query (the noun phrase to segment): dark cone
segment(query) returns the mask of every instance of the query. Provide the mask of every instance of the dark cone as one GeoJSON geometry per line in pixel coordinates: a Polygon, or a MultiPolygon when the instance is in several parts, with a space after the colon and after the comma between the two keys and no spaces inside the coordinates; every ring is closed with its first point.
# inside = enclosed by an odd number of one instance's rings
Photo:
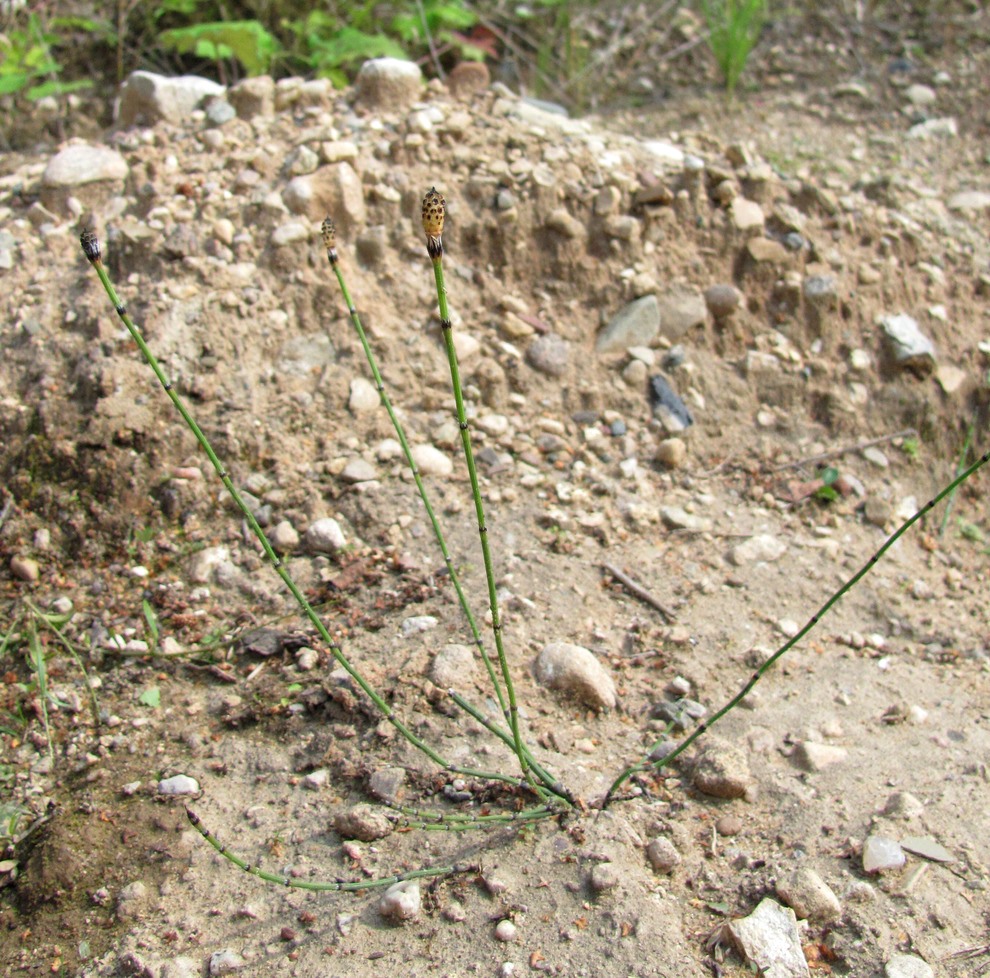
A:
{"type": "Polygon", "coordinates": [[[85,255],[91,263],[95,263],[101,260],[101,252],[99,240],[95,232],[91,229],[86,229],[80,235],[80,242],[85,255]]]}

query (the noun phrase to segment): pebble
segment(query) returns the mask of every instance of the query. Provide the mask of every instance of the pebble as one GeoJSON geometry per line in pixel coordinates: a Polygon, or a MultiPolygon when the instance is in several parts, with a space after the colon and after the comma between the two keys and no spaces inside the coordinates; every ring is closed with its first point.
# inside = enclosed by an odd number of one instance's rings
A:
{"type": "Polygon", "coordinates": [[[707,317],[706,298],[694,290],[680,289],[670,291],[658,297],[660,334],[672,341],[678,340],[693,327],[704,324],[707,317]]]}
{"type": "Polygon", "coordinates": [[[903,368],[909,368],[929,373],[934,367],[936,355],[932,341],[922,333],[916,320],[907,314],[881,316],[880,324],[884,334],[887,349],[895,364],[903,368]]]}
{"type": "Polygon", "coordinates": [[[275,82],[270,76],[258,76],[241,80],[228,93],[227,99],[234,107],[239,117],[245,120],[249,120],[258,116],[264,117],[273,115],[275,110],[275,82]]]}
{"type": "Polygon", "coordinates": [[[910,104],[916,107],[923,108],[932,106],[936,100],[936,92],[930,87],[926,85],[916,83],[908,86],[904,91],[905,97],[910,104]]]}
{"type": "Polygon", "coordinates": [[[312,229],[308,224],[296,221],[292,221],[281,225],[272,232],[270,239],[272,246],[279,248],[305,241],[310,237],[312,229]]]}
{"type": "Polygon", "coordinates": [[[308,177],[299,178],[311,181],[312,201],[306,213],[311,222],[321,221],[326,214],[332,214],[338,230],[338,237],[366,227],[366,209],[363,182],[349,162],[342,161],[321,167],[308,177]]]}
{"type": "Polygon", "coordinates": [[[609,892],[617,888],[621,880],[619,870],[613,863],[603,862],[594,866],[591,872],[589,882],[592,890],[596,893],[600,894],[609,892]]]}
{"type": "Polygon", "coordinates": [[[301,784],[304,789],[312,791],[319,791],[329,783],[329,772],[325,769],[319,769],[306,774],[302,780],[301,784]]]}
{"type": "Polygon", "coordinates": [[[409,107],[421,97],[423,85],[422,72],[414,62],[389,57],[367,60],[359,71],[355,85],[358,103],[368,108],[393,113],[409,107]]]}
{"type": "Polygon", "coordinates": [[[494,935],[496,940],[507,943],[516,940],[518,931],[516,926],[510,919],[503,919],[495,927],[494,935]]]}
{"type": "Polygon", "coordinates": [[[709,311],[716,320],[722,320],[733,314],[740,306],[743,296],[739,289],[729,283],[719,283],[708,288],[704,294],[704,300],[709,311]]]}
{"type": "Polygon", "coordinates": [[[810,868],[805,867],[799,869],[776,883],[776,893],[785,903],[793,909],[799,918],[806,919],[817,925],[832,923],[839,920],[842,914],[842,908],[839,900],[833,891],[817,872],[810,868]]]}
{"type": "Polygon", "coordinates": [[[429,670],[429,679],[440,688],[459,688],[467,681],[471,681],[477,672],[474,652],[470,646],[456,644],[448,644],[434,657],[429,670]]]}
{"type": "Polygon", "coordinates": [[[10,570],[13,576],[28,583],[34,583],[38,581],[40,577],[40,566],[38,562],[32,558],[20,555],[16,555],[10,559],[10,570]]]}
{"type": "Polygon", "coordinates": [[[660,516],[665,525],[672,529],[680,529],[692,532],[707,532],[711,530],[712,526],[711,520],[686,511],[683,507],[671,506],[662,506],[660,510],[660,516]]]}
{"type": "Polygon", "coordinates": [[[737,747],[724,740],[712,737],[702,749],[693,765],[692,782],[695,788],[705,794],[715,797],[730,799],[743,797],[748,794],[754,783],[745,754],[737,747]]]}
{"type": "Polygon", "coordinates": [[[552,332],[535,338],[526,349],[526,360],[534,370],[551,377],[561,377],[566,371],[569,363],[571,343],[552,332]]]}
{"type": "Polygon", "coordinates": [[[299,670],[305,672],[311,671],[319,664],[320,658],[320,652],[308,647],[303,647],[296,652],[296,663],[299,670]]]}
{"type": "Polygon", "coordinates": [[[398,804],[405,795],[405,785],[407,774],[405,769],[400,767],[389,767],[374,772],[368,779],[368,789],[371,795],[390,804],[398,804]]]}
{"type": "Polygon", "coordinates": [[[897,841],[885,836],[874,835],[867,838],[863,846],[862,857],[864,871],[871,874],[902,868],[906,861],[906,855],[897,841]]]}
{"type": "Polygon", "coordinates": [[[383,812],[367,804],[359,804],[336,814],[333,823],[334,830],[344,839],[354,839],[364,842],[372,842],[386,837],[392,833],[394,825],[391,819],[383,812]]]}
{"type": "Polygon", "coordinates": [[[685,442],[679,438],[673,437],[662,440],[657,447],[655,458],[656,462],[669,469],[677,469],[683,466],[687,456],[687,447],[685,442]]]}
{"type": "Polygon", "coordinates": [[[421,475],[430,475],[444,477],[451,475],[453,468],[453,461],[440,449],[428,444],[415,445],[411,450],[413,461],[421,475]]]}
{"type": "Polygon", "coordinates": [[[356,458],[349,461],[341,472],[340,477],[344,482],[354,484],[364,482],[371,481],[377,478],[377,472],[372,464],[361,458],[356,458]]]}
{"type": "Polygon", "coordinates": [[[299,534],[288,520],[282,520],[268,534],[268,539],[274,550],[280,553],[290,553],[296,549],[300,541],[299,534]]]}
{"type": "Polygon", "coordinates": [[[904,850],[935,862],[945,863],[954,862],[956,858],[948,850],[934,839],[927,836],[911,836],[900,839],[900,845],[904,850]]]}
{"type": "Polygon", "coordinates": [[[575,240],[583,238],[586,234],[586,230],[584,224],[570,213],[567,209],[562,207],[554,210],[547,217],[545,221],[546,228],[559,234],[566,239],[575,240]]]}
{"type": "Polygon", "coordinates": [[[323,518],[315,521],[310,525],[305,534],[304,541],[307,550],[312,553],[323,553],[332,554],[346,547],[346,539],[337,521],[332,518],[323,518]]]}
{"type": "Polygon", "coordinates": [[[121,154],[111,148],[100,145],[77,144],[68,147],[58,153],[50,159],[42,175],[42,182],[44,186],[59,188],[73,187],[94,182],[126,179],[130,171],[127,162],[121,154]]]}
{"type": "Polygon", "coordinates": [[[685,430],[693,424],[694,420],[690,412],[682,400],[659,373],[649,378],[649,395],[653,414],[669,434],[676,434],[685,430]]]}
{"type": "Polygon", "coordinates": [[[743,823],[741,818],[736,815],[730,814],[722,816],[716,821],[715,825],[717,833],[723,837],[732,837],[737,835],[743,830],[743,823]]]}
{"type": "Polygon", "coordinates": [[[401,632],[404,638],[409,638],[414,635],[423,633],[431,630],[437,627],[439,621],[436,617],[428,615],[423,615],[419,616],[411,616],[404,619],[401,624],[401,632]]]}
{"type": "Polygon", "coordinates": [[[842,747],[817,743],[809,741],[804,741],[795,748],[792,756],[801,767],[810,772],[818,772],[829,766],[845,761],[848,756],[848,751],[842,747]]]}
{"type": "Polygon", "coordinates": [[[764,213],[759,204],[738,195],[732,201],[729,208],[731,219],[737,230],[745,232],[758,230],[762,230],[764,223],[764,213]]]}
{"type": "Polygon", "coordinates": [[[914,955],[899,953],[893,955],[885,965],[884,972],[885,978],[935,978],[935,972],[924,960],[914,955]]]}
{"type": "Polygon", "coordinates": [[[673,842],[665,837],[661,836],[652,840],[647,847],[646,855],[654,871],[663,875],[669,875],[682,861],[681,857],[673,842]]]}
{"type": "Polygon", "coordinates": [[[118,894],[116,907],[118,916],[122,918],[134,917],[139,914],[148,898],[149,892],[147,885],[141,881],[135,881],[124,886],[118,894]]]}
{"type": "Polygon", "coordinates": [[[397,923],[410,920],[417,916],[421,908],[421,890],[418,882],[414,880],[407,880],[396,883],[389,887],[381,898],[378,905],[379,913],[387,920],[397,923]]]}
{"type": "Polygon", "coordinates": [[[365,378],[360,377],[351,380],[348,406],[349,410],[355,415],[372,411],[378,408],[381,402],[376,386],[365,378]]]}
{"type": "Polygon", "coordinates": [[[754,911],[747,917],[731,920],[725,925],[724,932],[747,962],[766,978],[810,978],[810,971],[805,958],[794,912],[768,897],[763,899],[754,911]]]}
{"type": "Polygon", "coordinates": [[[777,560],[786,553],[787,548],[785,543],[773,535],[767,534],[759,534],[737,545],[730,550],[729,555],[730,562],[737,567],[759,562],[772,562],[777,560]]]}
{"type": "Polygon", "coordinates": [[[643,346],[648,347],[658,334],[661,324],[659,304],[656,295],[645,295],[630,302],[614,315],[597,337],[595,343],[596,352],[602,354],[622,351],[630,347],[643,346]]]}
{"type": "Polygon", "coordinates": [[[197,794],[201,788],[195,778],[184,775],[176,775],[169,778],[158,781],[157,790],[159,794],[169,796],[192,795],[197,794]]]}
{"type": "Polygon", "coordinates": [[[595,710],[612,709],[616,705],[617,697],[615,684],[609,672],[589,650],[574,644],[559,642],[546,645],[535,663],[535,673],[538,681],[549,688],[561,690],[569,693],[595,710]]]}
{"type": "Polygon", "coordinates": [[[224,949],[211,954],[208,967],[210,976],[220,976],[234,972],[244,967],[247,963],[243,957],[230,949],[224,949]]]}

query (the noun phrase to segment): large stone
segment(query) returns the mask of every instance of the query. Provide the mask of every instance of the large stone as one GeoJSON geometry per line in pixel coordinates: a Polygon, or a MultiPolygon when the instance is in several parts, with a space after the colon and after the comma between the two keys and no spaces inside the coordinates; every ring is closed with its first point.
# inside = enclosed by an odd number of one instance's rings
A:
{"type": "Polygon", "coordinates": [[[648,347],[656,337],[661,325],[661,318],[659,304],[655,295],[646,295],[629,303],[618,312],[598,335],[595,346],[597,353],[602,354],[622,351],[630,347],[641,346],[648,347]]]}
{"type": "Polygon", "coordinates": [[[54,188],[67,188],[95,182],[123,180],[127,178],[129,171],[128,164],[120,153],[108,147],[100,145],[76,144],[63,149],[49,160],[42,177],[43,186],[54,188]]]}
{"type": "Polygon", "coordinates": [[[743,797],[754,783],[745,754],[737,747],[721,739],[712,736],[700,753],[693,766],[692,782],[695,788],[705,794],[715,797],[730,799],[743,797]]]}
{"type": "Polygon", "coordinates": [[[550,688],[567,692],[587,705],[597,710],[614,708],[617,700],[615,684],[609,672],[588,649],[569,643],[558,642],[548,644],[539,655],[535,665],[535,673],[539,682],[550,688]]]}
{"type": "Polygon", "coordinates": [[[123,127],[139,124],[151,125],[160,120],[179,125],[188,120],[192,112],[208,97],[221,95],[226,91],[225,87],[209,79],[193,76],[183,76],[172,78],[146,71],[135,71],[129,76],[122,89],[117,117],[118,124],[123,127]]]}
{"type": "Polygon", "coordinates": [[[765,978],[810,978],[810,971],[803,952],[794,912],[781,906],[770,898],[765,898],[748,917],[733,920],[726,925],[723,933],[736,947],[746,962],[756,966],[756,970],[765,978]]]}
{"type": "Polygon", "coordinates": [[[266,117],[274,115],[275,109],[275,83],[271,76],[264,75],[245,79],[234,86],[228,94],[228,100],[242,119],[249,120],[257,116],[266,117]]]}
{"type": "Polygon", "coordinates": [[[704,297],[696,291],[688,289],[673,289],[659,297],[660,334],[675,342],[692,328],[705,322],[707,309],[704,297]]]}
{"type": "Polygon", "coordinates": [[[881,316],[880,324],[884,334],[888,354],[896,366],[913,370],[919,373],[930,373],[935,365],[936,357],[934,345],[930,339],[922,333],[916,320],[907,314],[881,316]]]}
{"type": "Polygon", "coordinates": [[[407,108],[421,97],[422,89],[422,73],[415,63],[394,58],[380,58],[365,62],[360,69],[356,82],[357,102],[366,108],[398,112],[407,108]]]}
{"type": "Polygon", "coordinates": [[[328,214],[332,215],[340,237],[364,227],[366,220],[366,210],[363,187],[360,178],[350,163],[343,161],[321,167],[311,174],[293,179],[286,189],[293,188],[287,199],[283,194],[283,201],[297,213],[307,216],[309,220],[318,223],[328,214]]]}

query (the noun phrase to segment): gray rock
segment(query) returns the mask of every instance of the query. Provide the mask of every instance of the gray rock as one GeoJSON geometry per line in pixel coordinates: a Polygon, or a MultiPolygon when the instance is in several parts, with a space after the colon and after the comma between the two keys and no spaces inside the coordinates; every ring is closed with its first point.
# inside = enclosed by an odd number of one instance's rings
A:
{"type": "Polygon", "coordinates": [[[421,910],[421,894],[418,882],[414,880],[407,880],[394,884],[389,887],[381,898],[378,906],[379,912],[385,919],[395,923],[401,923],[415,918],[421,910]]]}
{"type": "Polygon", "coordinates": [[[900,953],[892,956],[885,966],[884,972],[885,978],[935,978],[935,972],[925,961],[914,955],[900,953]]]}
{"type": "Polygon", "coordinates": [[[705,794],[715,797],[731,799],[743,797],[754,784],[745,754],[737,747],[719,738],[710,738],[694,762],[692,772],[692,782],[695,788],[705,794]]]}
{"type": "Polygon", "coordinates": [[[304,540],[307,550],[312,553],[335,553],[346,546],[346,539],[337,521],[332,518],[323,518],[315,521],[310,525],[305,534],[304,540]]]}
{"type": "Polygon", "coordinates": [[[673,529],[681,529],[693,532],[706,532],[712,529],[711,520],[688,512],[680,506],[662,506],[660,510],[660,515],[665,525],[673,529]]]}
{"type": "Polygon", "coordinates": [[[562,377],[567,370],[570,354],[570,343],[552,332],[536,338],[529,346],[526,351],[526,360],[534,370],[551,377],[562,377]]]}
{"type": "Polygon", "coordinates": [[[116,908],[118,916],[123,919],[137,917],[141,912],[149,900],[149,891],[147,885],[141,881],[135,881],[124,886],[118,893],[116,908]]]}
{"type": "Polygon", "coordinates": [[[958,135],[958,123],[954,117],[943,117],[926,120],[913,126],[908,130],[907,138],[911,139],[924,140],[935,138],[950,138],[958,135]]]}
{"type": "Polygon", "coordinates": [[[205,78],[194,76],[183,76],[172,78],[146,71],[134,71],[126,80],[121,92],[117,122],[124,127],[142,123],[151,125],[160,120],[177,125],[187,121],[192,112],[207,98],[225,93],[225,87],[205,78]]]}
{"type": "Polygon", "coordinates": [[[916,320],[907,314],[881,316],[880,324],[884,334],[887,349],[896,366],[929,372],[934,368],[936,356],[933,342],[922,333],[916,320]]]}
{"type": "Polygon", "coordinates": [[[312,182],[308,176],[296,176],[288,182],[282,192],[282,200],[288,210],[293,213],[300,215],[306,214],[310,207],[314,196],[312,182]]]}
{"type": "Polygon", "coordinates": [[[121,154],[106,146],[82,144],[68,146],[50,159],[42,175],[42,182],[45,186],[57,188],[66,188],[94,182],[118,180],[125,180],[129,173],[129,167],[121,154]]]}
{"type": "Polygon", "coordinates": [[[883,809],[883,814],[888,817],[904,820],[909,820],[921,816],[924,812],[925,806],[916,796],[906,791],[893,792],[887,799],[883,809]]]}
{"type": "Polygon", "coordinates": [[[188,955],[181,955],[162,963],[160,978],[200,978],[201,970],[200,963],[188,955]]]}
{"type": "Polygon", "coordinates": [[[758,562],[771,562],[780,558],[787,550],[786,544],[773,535],[767,534],[759,534],[737,545],[730,550],[729,555],[730,562],[737,567],[758,562]]]}
{"type": "Polygon", "coordinates": [[[974,212],[990,210],[990,192],[978,191],[963,191],[952,196],[947,203],[949,210],[960,212],[974,212]]]}
{"type": "Polygon", "coordinates": [[[890,870],[899,869],[904,866],[906,859],[904,852],[898,842],[888,837],[877,835],[871,835],[866,840],[863,847],[862,856],[864,871],[871,874],[890,870]]]}
{"type": "Polygon", "coordinates": [[[377,478],[377,473],[375,468],[372,464],[361,458],[354,458],[349,461],[341,472],[340,477],[342,481],[353,484],[370,481],[377,478]]]}
{"type": "Polygon", "coordinates": [[[371,795],[390,804],[398,804],[404,797],[407,774],[405,769],[400,767],[390,767],[375,771],[368,779],[368,789],[371,795]]]}
{"type": "Polygon", "coordinates": [[[209,960],[208,971],[211,978],[235,972],[245,967],[247,963],[243,957],[230,949],[224,949],[212,953],[209,960]]]}
{"type": "Polygon", "coordinates": [[[275,83],[271,76],[266,75],[245,79],[239,82],[228,92],[228,100],[240,118],[249,120],[259,116],[264,117],[273,116],[275,111],[275,83]]]}
{"type": "Polygon", "coordinates": [[[836,278],[832,275],[816,275],[807,277],[803,283],[803,294],[806,302],[818,308],[826,308],[834,306],[838,300],[838,284],[836,278]]]}
{"type": "Polygon", "coordinates": [[[394,58],[380,58],[365,62],[360,69],[356,82],[357,102],[364,107],[389,112],[402,112],[421,97],[423,84],[422,73],[415,63],[394,58]]]}
{"type": "Polygon", "coordinates": [[[669,875],[681,862],[681,856],[672,841],[665,837],[661,836],[652,840],[647,847],[646,855],[654,871],[663,875],[669,875]]]}
{"type": "Polygon", "coordinates": [[[716,320],[723,319],[733,314],[740,306],[743,296],[739,289],[728,283],[719,283],[708,288],[704,294],[704,300],[708,309],[716,320]]]}
{"type": "Polygon", "coordinates": [[[219,127],[237,117],[237,113],[234,107],[224,98],[213,98],[208,103],[206,107],[206,117],[209,124],[215,127],[219,127]]]}
{"type": "Polygon", "coordinates": [[[200,790],[198,782],[194,778],[184,775],[176,775],[169,778],[158,781],[157,790],[160,795],[173,796],[190,795],[197,794],[200,790]]]}
{"type": "Polygon", "coordinates": [[[818,772],[829,766],[846,760],[849,752],[843,747],[804,741],[794,750],[793,759],[805,770],[811,772],[818,772]]]}
{"type": "Polygon", "coordinates": [[[650,377],[648,390],[651,405],[654,415],[669,434],[676,434],[687,429],[694,423],[693,417],[683,401],[664,378],[659,374],[650,377]]]}
{"type": "Polygon", "coordinates": [[[615,684],[609,672],[589,650],[574,644],[558,642],[548,644],[536,659],[535,674],[539,682],[547,687],[564,691],[572,695],[590,707],[597,710],[614,708],[617,700],[615,684]]]}
{"type": "Polygon", "coordinates": [[[274,229],[271,235],[270,240],[273,247],[280,248],[306,241],[312,234],[313,228],[308,224],[297,221],[290,221],[274,229]]]}
{"type": "Polygon", "coordinates": [[[733,920],[726,924],[723,933],[734,944],[745,961],[756,966],[763,978],[810,978],[810,971],[804,955],[794,912],[768,897],[764,899],[750,915],[744,918],[733,920]]]}
{"type": "Polygon", "coordinates": [[[825,924],[835,922],[841,918],[842,908],[837,896],[817,872],[809,868],[801,868],[776,883],[776,894],[794,910],[798,917],[808,920],[815,924],[825,924]]]}
{"type": "Polygon", "coordinates": [[[694,290],[676,289],[668,292],[658,298],[659,307],[660,333],[672,341],[677,340],[694,327],[705,322],[707,308],[705,298],[694,290]]]}
{"type": "Polygon", "coordinates": [[[334,829],[343,839],[354,839],[365,842],[372,842],[383,838],[391,834],[394,828],[394,823],[385,813],[366,804],[358,804],[336,815],[333,824],[334,829]]]}
{"type": "Polygon", "coordinates": [[[911,853],[936,862],[945,863],[954,862],[955,858],[952,853],[930,836],[911,836],[901,838],[900,845],[906,851],[911,853]]]}
{"type": "Polygon", "coordinates": [[[362,377],[351,380],[348,407],[351,413],[356,415],[372,411],[378,408],[381,403],[380,395],[374,383],[362,377]]]}
{"type": "Polygon", "coordinates": [[[764,225],[764,214],[760,205],[741,196],[737,196],[732,202],[729,209],[733,224],[736,229],[743,232],[750,232],[762,230],[764,225]]]}
{"type": "Polygon", "coordinates": [[[908,86],[904,91],[905,97],[910,104],[919,108],[924,108],[932,106],[936,100],[936,91],[927,85],[916,83],[908,86]]]}
{"type": "Polygon", "coordinates": [[[295,550],[299,544],[300,538],[298,533],[289,521],[283,520],[274,527],[268,535],[269,542],[278,553],[289,553],[295,550]]]}
{"type": "Polygon", "coordinates": [[[453,470],[453,462],[443,451],[429,444],[414,445],[411,451],[413,461],[421,475],[428,475],[444,477],[449,476],[453,470]]]}
{"type": "Polygon", "coordinates": [[[583,223],[575,217],[565,208],[561,207],[554,210],[547,216],[545,223],[546,228],[559,234],[566,239],[579,240],[586,236],[587,232],[583,223]]]}
{"type": "Polygon", "coordinates": [[[596,352],[600,354],[616,352],[635,346],[648,346],[656,337],[661,325],[660,309],[657,297],[653,295],[646,295],[629,303],[618,312],[598,335],[595,345],[596,352]]]}
{"type": "Polygon", "coordinates": [[[429,615],[419,615],[405,618],[401,624],[401,634],[406,638],[429,631],[437,627],[439,621],[436,617],[429,615]]]}
{"type": "Polygon", "coordinates": [[[457,644],[448,644],[437,654],[430,665],[429,678],[436,685],[445,689],[453,687],[459,689],[465,682],[473,679],[477,672],[474,650],[469,646],[457,644]]]}
{"type": "Polygon", "coordinates": [[[613,863],[603,862],[594,866],[590,874],[589,882],[592,890],[597,894],[607,893],[617,888],[622,880],[618,869],[613,863]]]}

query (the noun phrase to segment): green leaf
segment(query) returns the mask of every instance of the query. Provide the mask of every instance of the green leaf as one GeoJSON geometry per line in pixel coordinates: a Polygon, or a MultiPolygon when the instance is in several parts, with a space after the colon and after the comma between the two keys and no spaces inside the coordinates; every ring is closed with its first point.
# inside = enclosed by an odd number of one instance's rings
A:
{"type": "Polygon", "coordinates": [[[86,79],[69,82],[51,81],[30,88],[26,94],[31,101],[36,101],[47,96],[59,96],[92,88],[94,83],[91,79],[86,79]]]}
{"type": "Polygon", "coordinates": [[[28,84],[31,76],[23,71],[9,74],[0,74],[0,96],[14,94],[18,92],[28,84]]]}
{"type": "Polygon", "coordinates": [[[237,59],[249,75],[260,75],[268,71],[274,58],[281,50],[278,40],[257,21],[233,21],[229,22],[215,22],[164,31],[158,35],[159,43],[171,48],[181,54],[193,52],[199,56],[214,59],[232,57],[237,59]]]}
{"type": "Polygon", "coordinates": [[[354,61],[361,61],[381,57],[392,57],[408,60],[404,50],[396,41],[381,35],[371,35],[350,27],[345,27],[332,38],[326,40],[314,38],[311,43],[314,51],[317,70],[324,75],[328,74],[330,69],[337,68],[354,61]]]}
{"type": "Polygon", "coordinates": [[[830,466],[826,468],[822,471],[820,476],[825,486],[832,486],[838,478],[840,473],[838,469],[830,466]]]}
{"type": "Polygon", "coordinates": [[[139,704],[152,708],[158,708],[160,705],[160,691],[158,687],[150,687],[142,692],[138,700],[139,704]]]}

